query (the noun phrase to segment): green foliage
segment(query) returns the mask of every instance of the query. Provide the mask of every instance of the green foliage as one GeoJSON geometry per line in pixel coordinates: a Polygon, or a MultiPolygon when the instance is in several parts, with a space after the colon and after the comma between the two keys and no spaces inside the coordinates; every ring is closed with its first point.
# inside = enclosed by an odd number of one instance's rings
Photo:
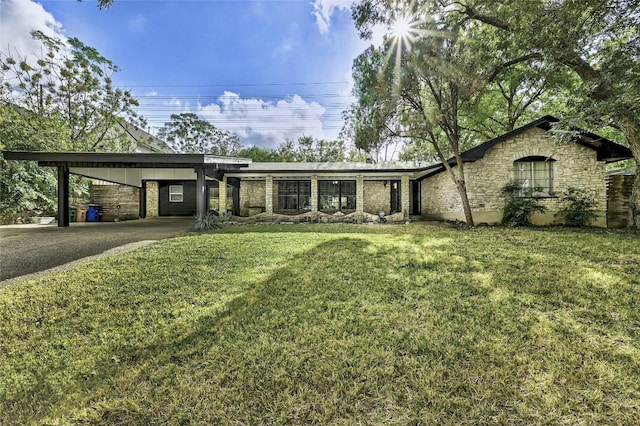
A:
{"type": "Polygon", "coordinates": [[[345,143],[340,140],[330,141],[322,140],[307,136],[302,136],[297,141],[287,140],[279,144],[275,151],[280,161],[287,162],[341,162],[345,161],[347,156],[345,143]]]}
{"type": "MultiPolygon", "coordinates": [[[[30,162],[11,161],[5,160],[0,154],[0,214],[4,222],[12,223],[17,218],[25,219],[30,215],[34,215],[36,211],[53,211],[56,207],[56,190],[57,180],[55,169],[38,167],[36,163],[30,162]]],[[[35,114],[25,111],[21,111],[13,105],[0,103],[0,150],[23,150],[30,151],[45,150],[50,147],[65,143],[66,129],[62,120],[52,119],[42,120],[35,114]]]]}
{"type": "Polygon", "coordinates": [[[564,205],[556,215],[562,218],[567,225],[577,227],[584,227],[597,218],[598,216],[596,209],[597,204],[593,196],[582,189],[571,187],[563,193],[562,200],[564,205]]]}
{"type": "Polygon", "coordinates": [[[194,153],[230,156],[235,155],[242,147],[237,136],[225,131],[218,129],[212,124],[205,120],[199,118],[197,114],[191,113],[171,114],[171,121],[166,123],[158,132],[158,137],[171,145],[176,152],[181,153],[194,153]]]}
{"type": "MultiPolygon", "coordinates": [[[[74,38],[64,41],[34,30],[32,38],[43,45],[43,55],[39,58],[20,57],[19,51],[15,58],[0,53],[1,83],[0,98],[0,149],[34,151],[95,151],[99,150],[126,151],[130,149],[130,140],[123,132],[115,130],[119,121],[125,119],[133,123],[144,123],[132,109],[139,104],[129,92],[112,87],[112,75],[119,70],[112,62],[104,57],[95,49],[74,38]]],[[[10,162],[0,158],[0,216],[11,219],[19,216],[26,217],[34,211],[51,211],[55,209],[56,180],[55,171],[49,168],[37,168],[35,164],[24,162],[10,162]]],[[[70,181],[72,194],[87,194],[86,182],[76,179],[70,181]]]]}
{"type": "Polygon", "coordinates": [[[199,214],[195,215],[194,219],[194,223],[191,230],[195,232],[199,232],[208,231],[221,228],[227,225],[231,218],[231,214],[228,212],[223,212],[221,215],[217,212],[213,211],[205,214],[199,214]]]}
{"type": "Polygon", "coordinates": [[[540,204],[539,199],[521,196],[522,186],[514,182],[505,185],[501,190],[501,194],[505,197],[505,204],[503,212],[502,224],[510,227],[525,226],[530,225],[531,216],[535,213],[543,213],[547,211],[546,207],[540,204]]]}
{"type": "Polygon", "coordinates": [[[246,147],[239,150],[235,155],[241,158],[248,158],[256,162],[277,162],[281,161],[279,154],[275,151],[267,148],[263,148],[256,146],[252,146],[247,148],[246,147]]]}
{"type": "Polygon", "coordinates": [[[638,416],[640,343],[638,301],[640,297],[640,242],[637,235],[565,229],[521,229],[479,228],[469,231],[417,224],[403,227],[273,225],[226,228],[214,234],[200,234],[164,241],[133,252],[94,261],[66,271],[0,289],[0,413],[5,424],[382,424],[387,425],[430,424],[636,424],[638,416]]]}
{"type": "Polygon", "coordinates": [[[103,56],[94,48],[86,45],[75,37],[64,42],[60,39],[48,36],[39,31],[33,31],[32,38],[43,45],[43,54],[41,58],[20,57],[18,51],[17,58],[0,54],[0,65],[3,70],[2,88],[0,94],[3,102],[12,103],[40,120],[47,121],[56,117],[63,120],[66,130],[64,142],[45,148],[66,151],[129,150],[131,141],[121,132],[113,131],[118,120],[124,120],[143,128],[144,122],[133,109],[138,103],[131,93],[114,87],[112,77],[119,70],[112,62],[103,56]]]}

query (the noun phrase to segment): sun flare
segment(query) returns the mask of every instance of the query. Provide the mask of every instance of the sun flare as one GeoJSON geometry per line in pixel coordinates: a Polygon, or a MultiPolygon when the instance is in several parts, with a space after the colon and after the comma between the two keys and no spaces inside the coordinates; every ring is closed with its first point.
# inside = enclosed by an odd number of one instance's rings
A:
{"type": "Polygon", "coordinates": [[[409,18],[405,16],[402,16],[393,23],[391,27],[391,34],[394,38],[403,39],[408,37],[411,35],[412,29],[411,22],[409,18]]]}

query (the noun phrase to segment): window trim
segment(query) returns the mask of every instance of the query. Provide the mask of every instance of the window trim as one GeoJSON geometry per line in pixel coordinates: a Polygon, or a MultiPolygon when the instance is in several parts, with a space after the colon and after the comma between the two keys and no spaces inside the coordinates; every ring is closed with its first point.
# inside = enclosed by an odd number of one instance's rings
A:
{"type": "Polygon", "coordinates": [[[170,184],[168,187],[168,201],[171,203],[184,203],[184,186],[181,184],[170,184]]]}

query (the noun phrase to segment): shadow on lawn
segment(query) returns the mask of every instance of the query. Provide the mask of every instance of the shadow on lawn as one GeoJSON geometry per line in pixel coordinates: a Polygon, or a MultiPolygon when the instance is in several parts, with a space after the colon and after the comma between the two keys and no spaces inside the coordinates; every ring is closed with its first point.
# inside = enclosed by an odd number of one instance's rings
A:
{"type": "MultiPolygon", "coordinates": [[[[411,235],[389,244],[376,244],[353,235],[325,241],[293,257],[261,281],[247,283],[239,294],[233,295],[218,309],[205,309],[184,320],[170,312],[154,312],[153,318],[166,319],[166,324],[155,330],[155,335],[124,342],[116,340],[93,362],[65,383],[55,383],[54,377],[64,365],[43,365],[30,389],[5,405],[9,415],[38,400],[35,420],[44,418],[52,407],[67,404],[65,421],[89,421],[120,424],[249,422],[258,418],[268,423],[333,422],[337,419],[354,419],[372,423],[393,416],[408,423],[432,416],[432,424],[455,420],[466,422],[509,415],[502,420],[527,418],[517,408],[529,403],[532,413],[544,409],[545,393],[581,401],[580,391],[565,390],[575,381],[618,396],[624,388],[590,381],[600,366],[585,366],[584,338],[572,312],[565,314],[560,309],[582,303],[579,313],[585,315],[591,307],[588,286],[578,287],[579,274],[562,288],[555,286],[554,269],[539,271],[544,265],[559,266],[558,254],[545,246],[522,248],[519,234],[510,235],[507,245],[488,249],[485,241],[469,239],[465,244],[454,243],[449,232],[430,236],[411,235]],[[562,330],[548,320],[565,315],[571,319],[562,330]],[[539,384],[551,370],[558,381],[539,384]],[[562,346],[572,346],[569,352],[557,352],[562,346]],[[527,250],[524,257],[514,251],[527,250]]],[[[152,312],[159,306],[171,306],[176,294],[159,285],[146,303],[131,306],[131,310],[152,312]]],[[[326,227],[288,226],[232,228],[220,232],[327,232],[326,227]]],[[[120,294],[114,303],[124,305],[147,295],[148,287],[120,294]]],[[[329,226],[329,233],[353,233],[354,225],[329,226]]],[[[217,289],[202,287],[197,290],[210,294],[212,307],[221,297],[217,289]]],[[[83,324],[76,324],[77,333],[84,333],[83,324]]],[[[88,341],[100,338],[98,328],[88,341]]],[[[616,302],[610,291],[605,296],[616,302]]],[[[579,259],[579,250],[570,259],[579,259]]],[[[55,323],[48,332],[55,334],[55,323]]]]}

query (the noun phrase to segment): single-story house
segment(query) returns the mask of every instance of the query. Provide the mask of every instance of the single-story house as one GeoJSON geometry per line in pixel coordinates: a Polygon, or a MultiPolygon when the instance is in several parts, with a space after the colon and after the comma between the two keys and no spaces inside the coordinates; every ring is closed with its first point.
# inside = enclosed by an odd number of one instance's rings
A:
{"type": "MultiPolygon", "coordinates": [[[[192,215],[210,210],[231,212],[238,220],[287,221],[379,221],[383,216],[386,221],[406,221],[414,219],[439,220],[464,220],[461,202],[452,180],[442,163],[393,162],[376,164],[360,163],[257,163],[247,159],[196,154],[35,153],[21,152],[4,152],[6,159],[38,161],[40,165],[58,167],[60,194],[60,226],[68,226],[68,217],[64,218],[68,205],[68,173],[76,174],[139,188],[139,217],[192,215]]],[[[548,209],[548,213],[535,215],[532,221],[537,224],[549,224],[555,220],[554,215],[561,207],[560,195],[570,187],[584,189],[596,199],[599,216],[594,225],[607,227],[607,198],[606,163],[633,158],[628,148],[589,132],[580,132],[572,142],[558,143],[550,135],[551,126],[557,119],[546,116],[462,153],[467,189],[475,223],[500,223],[505,201],[500,189],[509,182],[518,181],[526,190],[520,196],[537,197],[548,209]]],[[[450,159],[449,164],[455,167],[455,159],[450,159]]]]}

